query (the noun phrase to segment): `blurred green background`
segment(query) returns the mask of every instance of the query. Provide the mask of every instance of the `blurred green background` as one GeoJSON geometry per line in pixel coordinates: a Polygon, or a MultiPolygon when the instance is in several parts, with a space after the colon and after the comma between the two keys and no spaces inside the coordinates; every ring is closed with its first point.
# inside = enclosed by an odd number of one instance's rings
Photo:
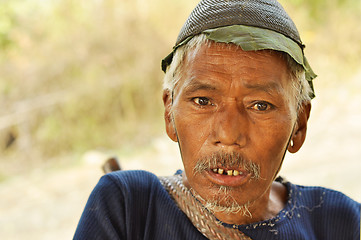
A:
{"type": "MultiPolygon", "coordinates": [[[[163,74],[160,69],[160,62],[171,50],[179,30],[197,1],[189,0],[2,0],[0,4],[0,181],[2,189],[16,177],[38,175],[44,171],[51,171],[50,178],[58,171],[81,167],[84,154],[92,150],[115,154],[123,158],[133,157],[146,149],[154,147],[154,141],[164,137],[161,94],[163,74]]],[[[316,95],[314,120],[316,128],[310,129],[311,135],[321,142],[338,135],[332,135],[336,128],[326,129],[319,134],[325,122],[316,122],[323,117],[329,121],[355,124],[355,121],[361,121],[360,103],[361,75],[361,0],[281,0],[282,4],[294,20],[306,45],[306,55],[315,72],[319,75],[315,82],[316,95]],[[339,121],[338,116],[356,113],[357,117],[352,120],[348,117],[339,121]],[[326,112],[331,106],[333,113],[326,112]],[[340,93],[340,86],[346,86],[340,93]]],[[[330,156],[324,153],[336,146],[327,144],[317,157],[330,156]]],[[[361,145],[359,136],[355,134],[351,151],[361,145]]],[[[359,127],[346,136],[361,132],[359,127]]],[[[81,211],[84,205],[75,207],[81,211]]],[[[30,229],[36,229],[33,221],[30,229]]],[[[88,188],[84,196],[89,194],[88,188]]]]}

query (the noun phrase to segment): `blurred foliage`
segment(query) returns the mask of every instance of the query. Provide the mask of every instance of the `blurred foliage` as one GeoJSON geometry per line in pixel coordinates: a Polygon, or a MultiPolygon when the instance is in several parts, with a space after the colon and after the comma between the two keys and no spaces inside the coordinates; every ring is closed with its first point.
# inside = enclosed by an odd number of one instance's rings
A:
{"type": "MultiPolygon", "coordinates": [[[[80,154],[90,149],[101,148],[105,149],[140,148],[150,142],[154,136],[163,133],[161,90],[163,74],[160,69],[160,60],[169,53],[183,22],[197,2],[192,0],[49,0],[2,0],[0,4],[0,113],[0,176],[23,171],[34,166],[68,154],[80,154]]],[[[328,82],[335,81],[346,73],[350,74],[359,66],[361,53],[360,0],[283,0],[282,3],[298,25],[303,39],[307,44],[306,52],[311,64],[319,75],[325,75],[328,82]],[[331,60],[333,72],[328,72],[331,60]]]]}
{"type": "Polygon", "coordinates": [[[289,0],[289,3],[293,4],[295,7],[300,8],[306,8],[308,17],[317,20],[318,24],[322,24],[326,22],[322,21],[327,19],[327,15],[331,14],[335,11],[342,10],[346,8],[354,9],[355,6],[359,5],[360,1],[358,0],[326,0],[328,1],[320,0],[289,0]]]}
{"type": "Polygon", "coordinates": [[[1,104],[0,113],[4,116],[12,115],[6,126],[1,129],[2,137],[1,141],[2,155],[23,160],[40,162],[62,154],[84,151],[95,148],[113,149],[131,146],[136,146],[148,143],[151,137],[161,132],[161,96],[162,74],[160,70],[160,60],[166,53],[163,49],[166,44],[155,28],[155,23],[147,21],[152,13],[137,7],[141,1],[81,1],[63,0],[47,2],[45,7],[43,1],[2,1],[0,7],[2,11],[1,40],[4,56],[1,60],[1,71],[0,96],[1,104]],[[8,135],[14,140],[10,143],[8,135]]]}
{"type": "Polygon", "coordinates": [[[5,5],[1,8],[0,9],[0,47],[1,51],[6,51],[11,46],[12,42],[12,40],[10,38],[9,34],[13,26],[15,25],[13,15],[9,6],[5,5]]]}

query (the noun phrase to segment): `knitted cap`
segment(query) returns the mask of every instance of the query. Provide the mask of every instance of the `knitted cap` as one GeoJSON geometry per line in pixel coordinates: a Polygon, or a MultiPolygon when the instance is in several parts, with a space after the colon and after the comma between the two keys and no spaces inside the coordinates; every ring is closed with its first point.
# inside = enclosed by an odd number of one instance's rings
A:
{"type": "Polygon", "coordinates": [[[175,45],[177,45],[187,38],[187,37],[196,35],[207,29],[212,29],[225,26],[236,25],[241,25],[252,26],[269,29],[280,33],[290,38],[302,46],[302,43],[297,29],[294,23],[280,4],[275,0],[202,0],[194,9],[183,26],[179,34],[175,45]]]}

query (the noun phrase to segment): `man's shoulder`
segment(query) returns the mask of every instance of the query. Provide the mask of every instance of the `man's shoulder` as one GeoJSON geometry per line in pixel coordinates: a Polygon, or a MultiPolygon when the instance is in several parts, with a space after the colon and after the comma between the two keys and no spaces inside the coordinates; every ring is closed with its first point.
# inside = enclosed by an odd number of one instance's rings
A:
{"type": "Polygon", "coordinates": [[[107,174],[102,177],[99,183],[108,185],[125,190],[126,191],[130,191],[134,189],[140,192],[145,190],[152,189],[162,188],[161,183],[156,175],[150,172],[142,170],[124,170],[112,172],[107,174]]]}
{"type": "Polygon", "coordinates": [[[291,184],[291,191],[294,191],[293,195],[297,198],[299,206],[308,206],[306,210],[319,210],[323,213],[332,214],[330,215],[336,216],[336,215],[350,218],[354,218],[360,222],[360,214],[361,204],[339,191],[333,189],[317,186],[311,186],[295,185],[291,184]]]}
{"type": "Polygon", "coordinates": [[[109,173],[103,176],[99,181],[97,185],[93,191],[95,196],[102,198],[109,199],[113,199],[113,198],[125,207],[135,206],[133,205],[145,206],[151,202],[163,201],[171,204],[170,197],[166,189],[165,189],[157,176],[150,172],[142,170],[129,170],[125,171],[121,170],[123,171],[118,171],[109,173]]]}
{"type": "Polygon", "coordinates": [[[359,203],[351,198],[345,194],[339,191],[332,189],[324,187],[318,186],[312,186],[296,185],[290,184],[294,186],[294,190],[295,188],[299,195],[305,194],[311,198],[315,197],[317,198],[322,197],[322,199],[327,200],[332,200],[327,202],[330,202],[339,203],[343,202],[347,204],[355,205],[359,207],[360,207],[360,203],[359,203]]]}
{"type": "Polygon", "coordinates": [[[119,171],[115,171],[107,174],[103,176],[103,177],[111,179],[114,181],[127,182],[141,181],[148,180],[157,180],[157,176],[154,174],[150,172],[143,170],[121,170],[119,171]]]}

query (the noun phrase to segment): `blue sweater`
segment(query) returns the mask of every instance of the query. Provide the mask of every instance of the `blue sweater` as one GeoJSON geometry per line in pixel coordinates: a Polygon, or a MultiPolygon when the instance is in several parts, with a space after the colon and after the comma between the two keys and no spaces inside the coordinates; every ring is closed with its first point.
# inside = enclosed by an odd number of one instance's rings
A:
{"type": "MultiPolygon", "coordinates": [[[[133,239],[157,239],[171,240],[206,239],[192,224],[185,215],[176,205],[154,174],[144,171],[118,171],[106,175],[102,177],[90,196],[75,233],[74,239],[133,239]]],[[[316,239],[339,240],[349,239],[356,240],[360,239],[360,204],[356,202],[339,192],[319,187],[306,187],[285,183],[290,197],[284,209],[273,219],[249,225],[238,225],[240,230],[253,239],[284,239],[297,240],[301,239],[310,240],[316,239]]]]}

